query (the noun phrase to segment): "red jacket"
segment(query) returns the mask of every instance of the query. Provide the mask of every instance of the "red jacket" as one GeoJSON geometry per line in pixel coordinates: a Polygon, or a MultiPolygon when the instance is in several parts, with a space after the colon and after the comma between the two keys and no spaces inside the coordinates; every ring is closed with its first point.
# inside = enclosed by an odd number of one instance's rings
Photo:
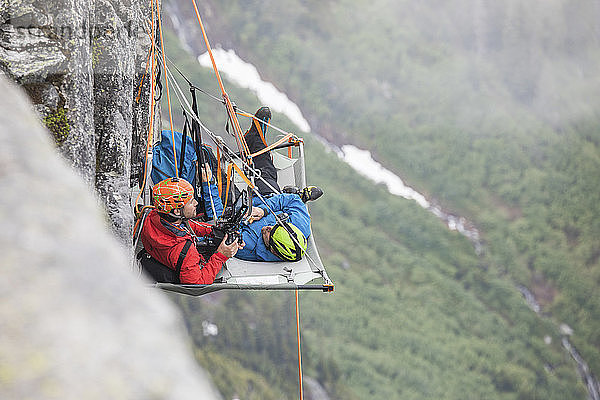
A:
{"type": "MultiPolygon", "coordinates": [[[[154,259],[174,270],[181,252],[187,240],[193,240],[192,236],[184,230],[179,230],[171,224],[171,230],[166,227],[170,224],[161,220],[160,215],[156,210],[152,210],[147,217],[142,228],[141,239],[145,249],[154,259]]],[[[207,262],[198,252],[193,244],[189,249],[182,263],[180,274],[180,282],[186,284],[212,284],[217,274],[221,269],[224,263],[228,258],[219,252],[215,252],[207,262]]],[[[212,231],[212,226],[190,220],[190,226],[198,237],[209,235],[212,231]]]]}

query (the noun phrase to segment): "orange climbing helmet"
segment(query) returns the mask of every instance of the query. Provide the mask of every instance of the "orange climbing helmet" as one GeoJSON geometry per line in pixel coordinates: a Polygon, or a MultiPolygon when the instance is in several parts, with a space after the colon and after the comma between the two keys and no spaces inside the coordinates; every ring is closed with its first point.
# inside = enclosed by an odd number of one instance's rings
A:
{"type": "Polygon", "coordinates": [[[168,178],[153,186],[152,193],[155,205],[159,212],[170,213],[176,209],[181,208],[193,198],[194,190],[191,184],[185,180],[180,178],[168,178]]]}

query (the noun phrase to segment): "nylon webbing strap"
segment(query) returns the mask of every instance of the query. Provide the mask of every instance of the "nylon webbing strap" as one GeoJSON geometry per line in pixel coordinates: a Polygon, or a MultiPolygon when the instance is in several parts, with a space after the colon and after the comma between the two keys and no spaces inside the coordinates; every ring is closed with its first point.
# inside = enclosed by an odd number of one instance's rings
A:
{"type": "Polygon", "coordinates": [[[186,112],[184,110],[183,114],[185,119],[183,132],[182,136],[182,140],[180,152],[180,157],[178,171],[178,175],[176,176],[182,176],[183,171],[186,148],[189,122],[188,121],[186,112]]]}
{"type": "MultiPolygon", "coordinates": [[[[291,158],[292,158],[292,149],[290,146],[288,149],[288,157],[291,158]]],[[[294,142],[292,138],[290,138],[289,141],[290,143],[294,142]]],[[[298,141],[297,142],[296,140],[295,145],[298,146],[298,141]]]]}
{"type": "MultiPolygon", "coordinates": [[[[199,186],[200,199],[205,199],[205,195],[202,181],[202,169],[205,163],[202,139],[200,127],[196,119],[192,118],[191,128],[197,160],[196,171],[196,178],[197,176],[196,186],[199,186]]],[[[192,98],[192,110],[196,117],[199,118],[199,114],[194,86],[190,85],[190,90],[192,98]]],[[[206,213],[208,212],[203,205],[203,202],[199,202],[199,207],[206,213]]]]}
{"type": "Polygon", "coordinates": [[[290,132],[288,134],[276,142],[275,142],[269,146],[264,148],[257,152],[250,155],[250,157],[255,157],[259,155],[269,151],[282,144],[287,141],[289,142],[289,139],[293,136],[290,132]]]}
{"type": "Polygon", "coordinates": [[[180,273],[183,262],[187,254],[190,247],[191,247],[192,242],[191,240],[187,240],[178,258],[176,266],[176,272],[177,278],[180,282],[180,273]]]}
{"type": "Polygon", "coordinates": [[[229,164],[235,169],[235,170],[246,183],[249,187],[249,188],[254,189],[254,185],[253,184],[250,180],[243,172],[241,169],[239,169],[241,168],[234,163],[229,164]]]}
{"type": "Polygon", "coordinates": [[[228,166],[227,171],[227,176],[226,180],[227,180],[225,197],[225,201],[223,207],[225,208],[228,203],[228,199],[230,184],[233,180],[233,168],[246,183],[249,189],[254,189],[254,184],[250,180],[243,172],[235,163],[231,162],[228,166]]]}
{"type": "Polygon", "coordinates": [[[227,207],[229,194],[230,184],[232,180],[232,168],[233,162],[228,165],[227,171],[226,182],[226,186],[225,199],[223,207],[224,209],[227,207]]]}

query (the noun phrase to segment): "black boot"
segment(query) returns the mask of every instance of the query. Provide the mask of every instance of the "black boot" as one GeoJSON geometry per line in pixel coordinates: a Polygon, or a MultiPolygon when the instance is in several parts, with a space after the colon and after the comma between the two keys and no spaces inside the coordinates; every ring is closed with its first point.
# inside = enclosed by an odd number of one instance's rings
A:
{"type": "Polygon", "coordinates": [[[319,198],[323,195],[323,190],[317,186],[308,186],[301,190],[302,191],[300,195],[301,198],[304,203],[311,201],[317,200],[319,198]]]}
{"type": "Polygon", "coordinates": [[[295,186],[287,186],[283,188],[283,193],[291,193],[299,195],[303,202],[305,203],[309,201],[313,201],[319,199],[323,194],[323,190],[316,186],[307,186],[301,190],[295,186]]]}

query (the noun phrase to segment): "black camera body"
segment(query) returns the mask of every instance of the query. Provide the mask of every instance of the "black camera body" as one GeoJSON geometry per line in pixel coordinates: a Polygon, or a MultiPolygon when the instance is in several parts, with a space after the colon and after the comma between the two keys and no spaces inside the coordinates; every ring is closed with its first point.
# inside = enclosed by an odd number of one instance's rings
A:
{"type": "Polygon", "coordinates": [[[242,242],[242,235],[240,231],[241,222],[248,207],[244,204],[238,211],[237,213],[229,218],[221,218],[216,224],[212,226],[212,233],[208,236],[204,237],[196,246],[200,254],[206,257],[208,257],[214,253],[227,233],[227,239],[225,243],[228,245],[237,240],[240,245],[242,242]]]}

